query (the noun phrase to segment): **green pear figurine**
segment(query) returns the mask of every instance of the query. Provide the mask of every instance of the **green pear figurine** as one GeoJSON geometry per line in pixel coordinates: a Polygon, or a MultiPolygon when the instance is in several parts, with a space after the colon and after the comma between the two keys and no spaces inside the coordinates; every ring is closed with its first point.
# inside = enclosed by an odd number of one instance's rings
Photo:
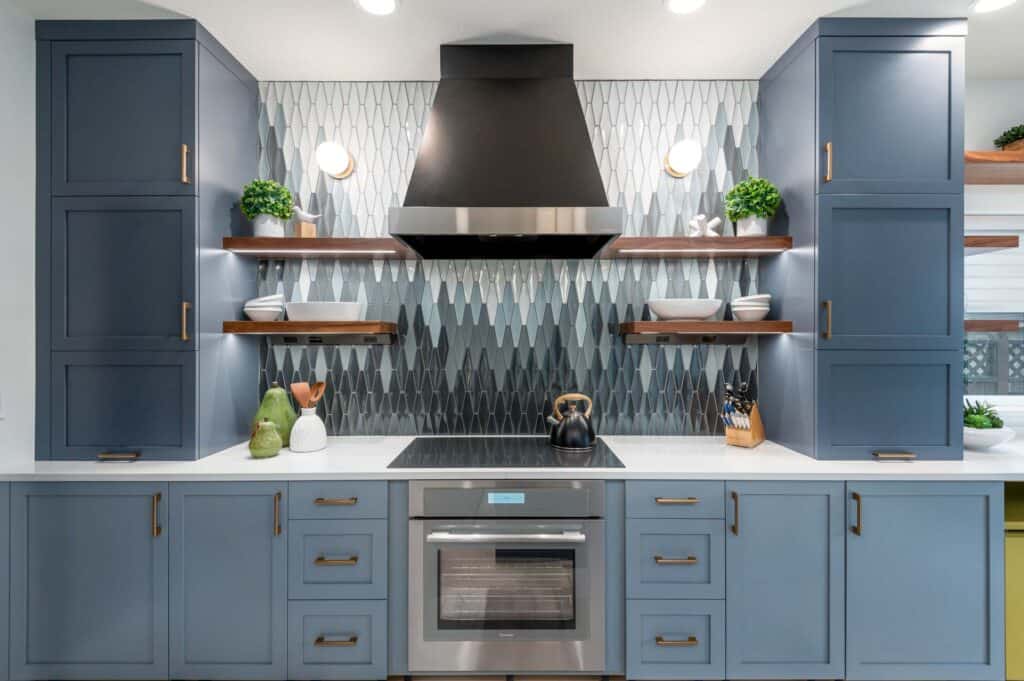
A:
{"type": "Polygon", "coordinates": [[[264,418],[258,425],[249,443],[249,449],[252,457],[258,459],[275,457],[278,454],[283,445],[281,436],[278,434],[277,429],[274,423],[268,419],[264,418]]]}
{"type": "Polygon", "coordinates": [[[275,425],[284,447],[289,445],[291,430],[298,417],[291,405],[288,395],[284,389],[280,387],[277,382],[273,382],[265,394],[261,404],[253,420],[252,431],[255,432],[263,419],[268,419],[275,425]]]}

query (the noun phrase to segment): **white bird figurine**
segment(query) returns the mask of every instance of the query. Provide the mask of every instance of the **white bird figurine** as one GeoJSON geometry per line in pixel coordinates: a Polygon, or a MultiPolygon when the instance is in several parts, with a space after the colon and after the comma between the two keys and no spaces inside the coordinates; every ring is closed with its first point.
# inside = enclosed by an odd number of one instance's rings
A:
{"type": "Polygon", "coordinates": [[[302,208],[296,205],[293,208],[294,215],[299,221],[312,223],[323,215],[320,214],[313,214],[303,210],[302,208]]]}
{"type": "Polygon", "coordinates": [[[717,217],[708,221],[706,214],[698,214],[690,221],[687,236],[694,237],[708,237],[721,236],[720,231],[722,224],[722,219],[717,217]]]}

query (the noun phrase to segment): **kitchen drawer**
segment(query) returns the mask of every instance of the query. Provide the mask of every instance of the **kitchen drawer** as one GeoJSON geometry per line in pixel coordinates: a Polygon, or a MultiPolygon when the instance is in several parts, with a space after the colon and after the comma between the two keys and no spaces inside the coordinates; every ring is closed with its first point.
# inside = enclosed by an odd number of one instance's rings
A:
{"type": "Polygon", "coordinates": [[[626,517],[647,518],[724,518],[724,482],[712,481],[631,481],[626,483],[627,495],[626,517]]]}
{"type": "Polygon", "coordinates": [[[299,520],[289,523],[289,598],[305,599],[387,598],[387,520],[299,520]]]}
{"type": "Polygon", "coordinates": [[[707,520],[671,519],[629,519],[627,523],[626,543],[627,569],[627,598],[707,598],[716,599],[725,597],[724,521],[720,519],[707,520]]]}
{"type": "Polygon", "coordinates": [[[326,481],[324,482],[291,482],[289,489],[289,514],[292,519],[338,519],[361,518],[387,518],[387,483],[383,481],[357,482],[351,481],[326,481]]]}
{"type": "Polygon", "coordinates": [[[288,616],[289,648],[288,655],[288,676],[290,680],[387,679],[387,602],[382,600],[353,600],[332,602],[302,601],[290,601],[288,616]]]}
{"type": "Polygon", "coordinates": [[[652,679],[723,679],[725,670],[724,601],[648,600],[629,600],[627,604],[627,648],[626,677],[631,680],[652,679]]]}

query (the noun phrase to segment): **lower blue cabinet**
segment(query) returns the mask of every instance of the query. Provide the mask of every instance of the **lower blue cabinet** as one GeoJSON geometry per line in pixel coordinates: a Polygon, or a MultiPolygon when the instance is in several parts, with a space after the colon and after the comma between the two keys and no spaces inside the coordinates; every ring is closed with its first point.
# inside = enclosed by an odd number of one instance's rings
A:
{"type": "Polygon", "coordinates": [[[218,483],[177,483],[171,486],[170,515],[170,622],[171,679],[221,679],[242,680],[283,679],[286,673],[287,581],[287,485],[283,483],[250,482],[218,483]]]}
{"type": "Polygon", "coordinates": [[[168,487],[166,483],[15,483],[12,489],[11,502],[10,677],[19,681],[53,679],[165,679],[168,675],[168,533],[164,531],[168,487]]]}
{"type": "Polygon", "coordinates": [[[7,681],[9,672],[10,592],[10,483],[1,483],[0,488],[0,681],[7,681]]]}
{"type": "Polygon", "coordinates": [[[847,679],[853,681],[898,680],[997,680],[1005,678],[1004,655],[1004,595],[1003,482],[849,482],[848,488],[847,575],[847,679]]]}
{"type": "Polygon", "coordinates": [[[844,673],[844,484],[840,482],[758,482],[727,482],[726,490],[733,507],[726,539],[727,564],[726,589],[727,650],[726,673],[729,679],[841,679],[844,673]]]}
{"type": "Polygon", "coordinates": [[[329,599],[338,598],[387,599],[387,521],[383,519],[370,520],[292,520],[289,529],[289,599],[329,599]]]}
{"type": "Polygon", "coordinates": [[[288,678],[292,680],[314,681],[387,679],[388,673],[387,634],[387,602],[383,600],[351,600],[347,601],[293,601],[289,603],[288,622],[288,678]]]}
{"type": "Polygon", "coordinates": [[[712,680],[725,678],[725,604],[719,600],[628,600],[627,604],[626,675],[630,680],[657,679],[683,680],[688,679],[712,680]]]}
{"type": "Polygon", "coordinates": [[[626,525],[627,598],[719,599],[725,597],[725,555],[724,528],[722,519],[642,519],[630,518],[626,525]]]}

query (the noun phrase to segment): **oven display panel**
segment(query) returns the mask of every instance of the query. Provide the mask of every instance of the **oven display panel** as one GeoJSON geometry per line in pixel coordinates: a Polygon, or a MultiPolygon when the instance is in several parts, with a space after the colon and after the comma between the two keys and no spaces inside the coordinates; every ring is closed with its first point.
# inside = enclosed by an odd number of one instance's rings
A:
{"type": "Polygon", "coordinates": [[[526,501],[525,492],[487,492],[488,505],[524,505],[526,501]]]}

